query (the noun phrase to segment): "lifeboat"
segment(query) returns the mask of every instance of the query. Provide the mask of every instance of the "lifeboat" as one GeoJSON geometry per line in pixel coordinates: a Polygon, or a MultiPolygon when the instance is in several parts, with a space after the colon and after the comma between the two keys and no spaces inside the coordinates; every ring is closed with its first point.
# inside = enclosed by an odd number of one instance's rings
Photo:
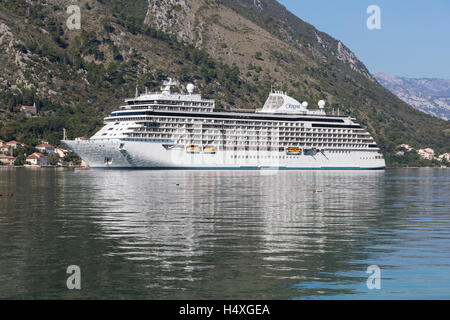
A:
{"type": "Polygon", "coordinates": [[[204,147],[203,152],[207,154],[215,154],[216,152],[216,148],[212,146],[206,146],[208,147],[204,147]]]}
{"type": "Polygon", "coordinates": [[[289,155],[297,155],[301,154],[301,149],[297,147],[288,147],[290,148],[286,148],[286,154],[289,155]]]}
{"type": "Polygon", "coordinates": [[[186,152],[189,153],[198,153],[200,152],[200,148],[197,146],[190,146],[186,148],[186,152]]]}

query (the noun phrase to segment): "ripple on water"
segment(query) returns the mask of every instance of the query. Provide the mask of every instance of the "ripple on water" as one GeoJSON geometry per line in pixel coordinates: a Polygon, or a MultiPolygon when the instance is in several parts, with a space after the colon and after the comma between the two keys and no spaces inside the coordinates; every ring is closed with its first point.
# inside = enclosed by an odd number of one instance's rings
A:
{"type": "Polygon", "coordinates": [[[450,282],[450,232],[449,212],[450,176],[447,170],[393,169],[375,172],[295,172],[279,172],[274,175],[265,175],[258,172],[212,171],[42,171],[38,177],[35,172],[19,170],[8,172],[8,179],[0,178],[0,190],[14,190],[16,196],[0,200],[0,273],[1,297],[27,298],[31,297],[54,298],[69,297],[66,289],[58,286],[66,280],[65,268],[71,264],[79,264],[83,271],[83,298],[188,298],[245,299],[272,298],[276,299],[365,298],[377,299],[404,298],[450,298],[450,290],[445,284],[450,282]],[[366,286],[368,265],[379,265],[382,273],[382,290],[369,291],[366,286]],[[323,192],[315,195],[311,190],[320,188],[323,192]]]}

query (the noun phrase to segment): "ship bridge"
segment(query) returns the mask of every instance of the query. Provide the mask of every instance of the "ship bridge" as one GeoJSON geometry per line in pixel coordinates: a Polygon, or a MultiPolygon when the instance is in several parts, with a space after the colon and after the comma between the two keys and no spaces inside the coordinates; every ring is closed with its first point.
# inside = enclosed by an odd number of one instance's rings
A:
{"type": "MultiPolygon", "coordinates": [[[[147,88],[144,94],[139,94],[137,88],[135,97],[130,99],[125,100],[126,105],[119,106],[121,110],[136,110],[140,109],[151,110],[183,111],[200,112],[213,112],[215,105],[215,101],[210,99],[203,99],[201,94],[193,94],[195,87],[192,83],[186,85],[187,94],[181,93],[175,93],[171,92],[171,87],[178,85],[178,83],[170,78],[164,82],[160,92],[147,92],[147,88]]],[[[117,111],[112,114],[113,115],[131,115],[125,111],[117,111]]]]}

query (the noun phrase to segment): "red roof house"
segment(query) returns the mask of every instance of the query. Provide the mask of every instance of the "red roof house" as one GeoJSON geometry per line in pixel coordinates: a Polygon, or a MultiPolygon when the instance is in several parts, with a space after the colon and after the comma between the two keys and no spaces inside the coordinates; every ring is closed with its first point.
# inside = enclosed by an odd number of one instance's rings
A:
{"type": "Polygon", "coordinates": [[[24,106],[24,105],[20,107],[20,111],[26,113],[26,114],[30,114],[32,115],[37,114],[37,109],[35,104],[35,102],[33,106],[24,106]]]}
{"type": "Polygon", "coordinates": [[[42,153],[36,152],[27,157],[26,161],[32,165],[40,166],[43,165],[48,165],[48,158],[44,155],[42,153]]]}
{"type": "Polygon", "coordinates": [[[13,147],[7,144],[4,144],[0,146],[0,152],[5,154],[7,153],[11,153],[13,151],[13,147]]]}
{"type": "Polygon", "coordinates": [[[14,147],[14,149],[18,147],[25,146],[25,144],[14,140],[7,142],[6,144],[10,146],[12,146],[13,149],[14,147]]]}
{"type": "Polygon", "coordinates": [[[41,145],[37,145],[36,148],[37,149],[42,152],[53,153],[55,153],[55,149],[52,145],[48,144],[39,144],[41,145]]]}

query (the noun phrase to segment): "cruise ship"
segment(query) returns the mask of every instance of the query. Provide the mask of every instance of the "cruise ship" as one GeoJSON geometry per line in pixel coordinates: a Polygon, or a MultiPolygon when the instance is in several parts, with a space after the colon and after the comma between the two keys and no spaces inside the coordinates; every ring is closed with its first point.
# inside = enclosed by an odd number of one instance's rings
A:
{"type": "Polygon", "coordinates": [[[125,101],[123,105],[104,119],[104,127],[88,139],[65,140],[61,141],[84,160],[91,168],[202,169],[266,169],[289,170],[312,169],[339,170],[343,169],[364,170],[385,168],[385,162],[379,148],[371,135],[358,124],[355,118],[347,116],[327,115],[324,110],[325,100],[318,101],[319,108],[315,110],[308,109],[308,102],[299,102],[282,91],[271,91],[263,107],[252,111],[239,110],[231,111],[215,111],[215,100],[205,99],[196,92],[193,84],[187,84],[185,92],[176,93],[171,89],[178,84],[170,78],[163,85],[160,92],[145,92],[125,101]]]}

